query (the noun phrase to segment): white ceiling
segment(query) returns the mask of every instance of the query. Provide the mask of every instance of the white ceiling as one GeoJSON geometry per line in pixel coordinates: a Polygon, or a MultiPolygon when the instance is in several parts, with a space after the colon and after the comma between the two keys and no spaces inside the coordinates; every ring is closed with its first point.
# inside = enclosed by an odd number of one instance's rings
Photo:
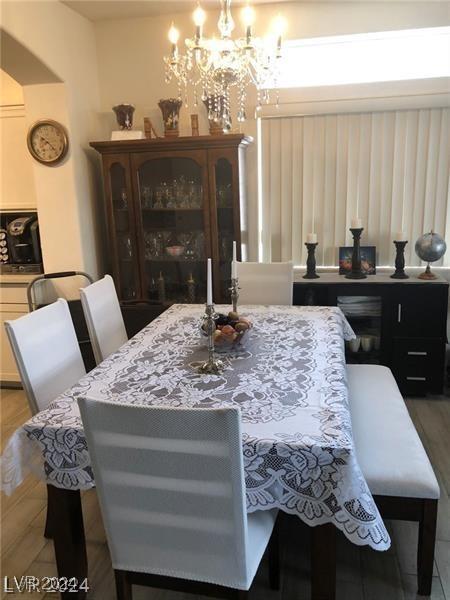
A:
{"type": "MultiPolygon", "coordinates": [[[[152,16],[193,10],[197,4],[197,0],[60,0],[66,5],[83,16],[92,21],[98,21],[116,19],[152,16]]],[[[206,8],[213,8],[219,6],[219,0],[202,0],[201,3],[206,8]]],[[[251,4],[260,4],[286,2],[293,0],[251,0],[251,4]]],[[[243,5],[245,1],[234,0],[233,5],[243,5]]],[[[356,3],[370,2],[373,0],[352,0],[356,3]]],[[[319,2],[322,0],[301,0],[304,2],[319,2]]],[[[342,2],[347,0],[327,0],[336,3],[342,2]]],[[[392,2],[392,0],[380,0],[383,2],[392,2]]],[[[428,2],[441,0],[425,0],[428,2]]],[[[396,0],[408,2],[409,0],[396,0]]]]}
{"type": "MultiPolygon", "coordinates": [[[[98,21],[115,19],[154,16],[170,13],[174,13],[194,10],[197,0],[60,0],[66,5],[83,16],[92,21],[98,21]]],[[[219,8],[219,0],[202,0],[201,5],[206,8],[219,8]]],[[[285,2],[290,0],[252,0],[252,4],[260,4],[278,2],[285,2]]],[[[245,3],[236,0],[233,5],[239,5],[245,3]]]]}

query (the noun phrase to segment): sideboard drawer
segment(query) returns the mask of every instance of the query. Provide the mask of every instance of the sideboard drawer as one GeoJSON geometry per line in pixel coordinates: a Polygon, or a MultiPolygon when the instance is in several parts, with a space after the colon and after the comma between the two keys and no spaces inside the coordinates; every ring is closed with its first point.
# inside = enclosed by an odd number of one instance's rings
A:
{"type": "Polygon", "coordinates": [[[441,338],[400,338],[394,340],[392,369],[403,394],[422,395],[428,391],[434,393],[441,393],[445,360],[445,340],[441,338]]]}

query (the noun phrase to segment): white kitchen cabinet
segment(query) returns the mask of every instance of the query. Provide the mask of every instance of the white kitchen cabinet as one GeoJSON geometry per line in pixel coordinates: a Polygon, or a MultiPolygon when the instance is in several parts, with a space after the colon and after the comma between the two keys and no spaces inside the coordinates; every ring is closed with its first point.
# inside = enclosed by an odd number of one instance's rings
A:
{"type": "MultiPolygon", "coordinates": [[[[0,282],[0,314],[1,326],[0,335],[0,381],[1,385],[6,386],[11,383],[15,384],[20,383],[20,379],[4,325],[6,320],[13,320],[18,318],[29,312],[28,308],[26,292],[28,281],[32,279],[23,275],[24,279],[17,282],[9,283],[5,283],[4,280],[8,281],[7,276],[2,276],[0,282]]],[[[15,276],[16,280],[20,276],[15,276]]],[[[10,281],[14,281],[11,277],[10,281]]]]}

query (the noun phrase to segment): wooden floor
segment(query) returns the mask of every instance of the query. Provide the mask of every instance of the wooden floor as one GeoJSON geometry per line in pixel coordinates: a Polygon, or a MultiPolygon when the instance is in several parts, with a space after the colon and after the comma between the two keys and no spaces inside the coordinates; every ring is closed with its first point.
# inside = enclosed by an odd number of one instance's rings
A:
{"type": "MultiPolygon", "coordinates": [[[[390,550],[384,553],[356,547],[338,533],[337,600],[408,600],[416,598],[416,576],[415,553],[417,545],[417,526],[411,523],[387,522],[393,541],[390,550]]],[[[46,500],[46,487],[30,476],[10,498],[0,494],[1,508],[1,570],[3,591],[3,577],[33,575],[37,577],[56,576],[53,547],[52,543],[43,537],[46,500]]],[[[450,398],[408,399],[408,408],[430,457],[441,486],[435,566],[432,599],[437,600],[450,600],[450,398]]],[[[266,562],[262,563],[252,589],[251,600],[306,600],[310,597],[309,582],[309,558],[310,530],[299,521],[290,518],[282,523],[283,559],[282,589],[279,593],[268,590],[266,562]]],[[[92,490],[83,494],[83,506],[88,546],[90,598],[97,600],[115,600],[115,594],[111,564],[95,492],[92,490]]],[[[0,423],[3,446],[16,428],[30,416],[22,391],[2,390],[0,423]]],[[[134,600],[188,600],[194,596],[134,587],[134,600]]],[[[5,594],[1,598],[44,598],[48,600],[57,598],[58,594],[5,594]]]]}

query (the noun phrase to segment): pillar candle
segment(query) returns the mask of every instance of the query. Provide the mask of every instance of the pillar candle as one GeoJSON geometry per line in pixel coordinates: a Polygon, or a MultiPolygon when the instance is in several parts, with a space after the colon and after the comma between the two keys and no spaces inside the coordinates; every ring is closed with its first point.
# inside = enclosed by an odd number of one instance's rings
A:
{"type": "Polygon", "coordinates": [[[407,241],[407,235],[405,231],[400,231],[396,233],[395,232],[394,241],[407,241]]]}
{"type": "Polygon", "coordinates": [[[317,243],[317,234],[313,232],[312,233],[308,233],[307,236],[306,242],[309,243],[317,243]]]}
{"type": "Polygon", "coordinates": [[[362,221],[360,218],[356,217],[351,220],[351,228],[356,229],[362,228],[362,221]]]}
{"type": "Polygon", "coordinates": [[[207,305],[211,305],[213,304],[212,291],[212,265],[211,258],[208,258],[207,261],[207,305]]]}

